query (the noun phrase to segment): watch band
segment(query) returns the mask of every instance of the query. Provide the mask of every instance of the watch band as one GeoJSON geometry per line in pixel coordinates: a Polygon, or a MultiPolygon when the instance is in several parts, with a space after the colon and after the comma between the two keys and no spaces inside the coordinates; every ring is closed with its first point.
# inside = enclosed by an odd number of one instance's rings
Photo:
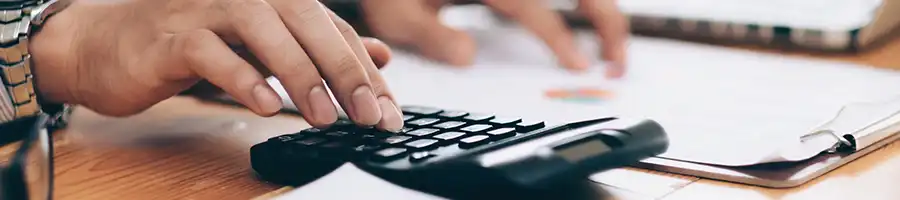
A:
{"type": "Polygon", "coordinates": [[[35,0],[22,2],[21,7],[3,8],[5,10],[0,11],[0,70],[2,77],[3,89],[6,94],[6,104],[12,106],[12,112],[6,111],[5,115],[13,118],[6,121],[34,115],[40,113],[40,107],[35,94],[33,77],[31,71],[31,60],[28,48],[29,31],[31,27],[31,10],[40,2],[35,0]]]}
{"type": "Polygon", "coordinates": [[[31,67],[32,62],[28,47],[29,43],[29,37],[37,31],[47,18],[65,8],[70,4],[71,0],[23,0],[16,2],[4,1],[0,3],[0,94],[0,115],[0,123],[36,115],[44,111],[52,116],[51,121],[60,120],[69,108],[65,105],[42,105],[39,100],[34,83],[34,78],[31,67]]]}

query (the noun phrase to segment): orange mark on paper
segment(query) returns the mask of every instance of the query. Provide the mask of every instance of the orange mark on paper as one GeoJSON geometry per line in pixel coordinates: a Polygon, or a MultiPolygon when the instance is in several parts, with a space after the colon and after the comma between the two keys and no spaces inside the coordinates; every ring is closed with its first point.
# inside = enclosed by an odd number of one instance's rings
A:
{"type": "Polygon", "coordinates": [[[583,88],[570,88],[552,89],[545,91],[545,96],[552,99],[562,100],[566,101],[589,102],[593,102],[602,101],[611,98],[614,94],[610,91],[601,89],[593,88],[581,87],[583,88]]]}

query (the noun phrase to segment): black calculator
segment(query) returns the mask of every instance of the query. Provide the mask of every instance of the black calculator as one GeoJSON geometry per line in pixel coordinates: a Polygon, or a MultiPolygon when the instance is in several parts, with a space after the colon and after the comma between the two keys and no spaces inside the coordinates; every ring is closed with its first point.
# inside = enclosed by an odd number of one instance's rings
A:
{"type": "Polygon", "coordinates": [[[518,194],[545,190],[554,186],[573,181],[582,182],[592,173],[633,164],[642,159],[664,153],[668,147],[668,139],[662,126],[650,119],[630,119],[615,117],[604,117],[554,126],[549,126],[541,121],[514,117],[446,109],[424,106],[402,106],[405,128],[398,133],[385,132],[369,127],[360,127],[344,118],[326,129],[310,128],[297,132],[274,137],[251,147],[251,165],[256,174],[264,180],[280,184],[299,186],[315,180],[348,162],[378,177],[401,186],[449,198],[469,198],[458,195],[483,194],[483,189],[497,193],[518,194]]]}

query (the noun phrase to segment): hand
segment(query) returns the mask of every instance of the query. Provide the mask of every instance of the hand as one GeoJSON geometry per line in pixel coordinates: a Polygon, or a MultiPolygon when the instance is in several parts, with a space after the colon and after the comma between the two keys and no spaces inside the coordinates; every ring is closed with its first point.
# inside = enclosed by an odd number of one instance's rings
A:
{"type": "Polygon", "coordinates": [[[264,77],[273,75],[281,81],[289,95],[310,124],[317,127],[327,126],[337,119],[337,110],[327,90],[331,90],[340,105],[356,123],[393,131],[403,127],[401,114],[372,57],[383,65],[390,55],[387,46],[370,40],[361,40],[352,27],[315,0],[77,0],[70,7],[49,19],[43,30],[36,35],[31,43],[37,87],[45,99],[52,102],[79,104],[104,115],[121,116],[136,114],[199,83],[207,82],[219,88],[261,116],[272,116],[281,109],[282,102],[273,89],[266,84],[264,77]]]}
{"type": "MultiPolygon", "coordinates": [[[[454,0],[411,0],[403,1],[393,0],[391,1],[361,1],[364,17],[373,34],[389,43],[413,47],[426,57],[459,66],[467,66],[472,62],[476,46],[471,38],[464,33],[441,24],[438,17],[438,9],[454,0]]],[[[573,70],[585,70],[589,65],[589,60],[576,49],[572,33],[567,28],[562,17],[544,4],[543,0],[480,0],[483,4],[504,15],[519,22],[547,44],[560,60],[561,65],[573,70]]],[[[591,20],[602,43],[602,58],[609,63],[608,77],[619,77],[624,73],[625,63],[626,40],[628,35],[628,24],[625,17],[619,10],[614,0],[579,0],[578,11],[591,20]]]]}

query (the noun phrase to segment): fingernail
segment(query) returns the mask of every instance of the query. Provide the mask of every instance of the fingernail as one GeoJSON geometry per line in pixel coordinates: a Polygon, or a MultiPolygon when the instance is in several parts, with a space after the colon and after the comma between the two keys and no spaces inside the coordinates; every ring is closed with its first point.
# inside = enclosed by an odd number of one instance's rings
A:
{"type": "Polygon", "coordinates": [[[355,120],[358,124],[365,125],[375,125],[381,120],[382,113],[378,106],[378,103],[371,89],[367,86],[361,86],[356,89],[353,93],[351,98],[353,103],[353,112],[351,112],[355,114],[355,120]]]}
{"type": "Polygon", "coordinates": [[[312,117],[319,122],[323,124],[329,124],[334,123],[337,119],[337,110],[326,90],[321,86],[315,86],[310,92],[308,96],[311,108],[312,113],[312,117]]]}
{"type": "Polygon", "coordinates": [[[379,105],[381,110],[383,114],[379,123],[379,126],[381,129],[393,132],[398,132],[403,126],[402,116],[400,110],[390,98],[383,96],[378,98],[379,105]]]}
{"type": "Polygon", "coordinates": [[[620,78],[624,75],[625,67],[623,64],[619,63],[612,63],[607,68],[606,74],[607,78],[620,78]]]}
{"type": "Polygon", "coordinates": [[[267,85],[263,84],[259,84],[253,88],[253,92],[254,98],[260,110],[265,113],[274,113],[279,111],[282,107],[282,103],[280,97],[271,89],[267,85]]]}
{"type": "Polygon", "coordinates": [[[367,42],[376,43],[384,45],[387,45],[384,42],[376,38],[370,37],[361,37],[361,40],[363,40],[367,42]]]}
{"type": "Polygon", "coordinates": [[[574,63],[572,63],[573,67],[577,69],[585,69],[589,68],[590,64],[590,63],[589,59],[581,54],[576,53],[574,56],[573,61],[574,59],[574,63]]]}

